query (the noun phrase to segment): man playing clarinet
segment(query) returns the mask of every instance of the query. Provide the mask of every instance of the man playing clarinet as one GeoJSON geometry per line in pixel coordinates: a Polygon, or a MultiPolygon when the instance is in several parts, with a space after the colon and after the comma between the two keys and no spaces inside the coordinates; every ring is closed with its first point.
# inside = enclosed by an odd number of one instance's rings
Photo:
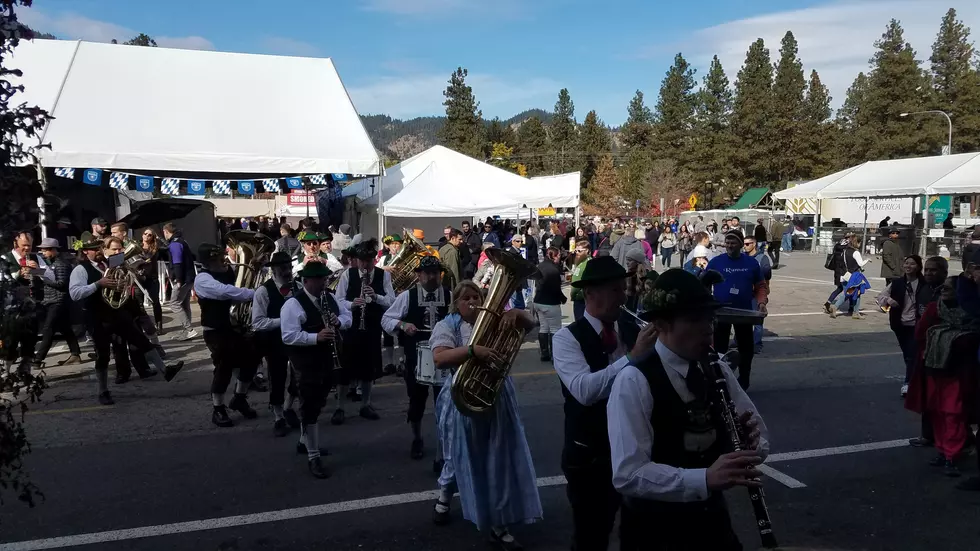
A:
{"type": "Polygon", "coordinates": [[[758,466],[768,454],[767,428],[727,365],[708,359],[712,348],[714,312],[720,305],[696,276],[678,268],[663,272],[644,299],[644,319],[656,328],[658,339],[651,354],[630,358],[630,364],[619,373],[611,390],[607,407],[609,439],[613,470],[612,483],[623,496],[621,547],[624,551],[691,549],[710,549],[714,551],[737,551],[743,549],[732,527],[723,491],[736,486],[760,487],[758,466]],[[745,428],[737,438],[730,434],[724,419],[728,404],[723,402],[718,388],[726,388],[738,416],[735,423],[745,428]],[[735,438],[741,440],[743,451],[733,451],[735,438]]]}
{"type": "MultiPolygon", "coordinates": [[[[415,270],[419,277],[419,283],[397,297],[393,305],[385,312],[382,322],[384,330],[391,335],[397,335],[401,344],[405,347],[406,359],[405,381],[409,400],[408,419],[413,435],[410,453],[411,459],[421,459],[423,455],[423,442],[421,434],[421,421],[424,414],[429,392],[427,384],[420,384],[416,379],[417,357],[417,346],[420,342],[428,341],[432,328],[447,315],[449,306],[452,302],[450,290],[441,284],[442,265],[438,259],[432,256],[423,256],[415,270]]],[[[434,466],[441,470],[441,454],[437,454],[434,466]]],[[[435,386],[433,390],[434,403],[440,391],[440,386],[435,386]]]]}
{"type": "Polygon", "coordinates": [[[330,477],[330,470],[322,464],[317,422],[333,383],[334,361],[339,331],[351,326],[351,313],[342,302],[336,301],[330,293],[323,291],[330,272],[323,262],[308,262],[298,274],[302,281],[303,288],[286,302],[282,309],[281,323],[282,339],[297,377],[302,425],[298,450],[307,454],[310,473],[315,477],[321,479],[330,477]]]}

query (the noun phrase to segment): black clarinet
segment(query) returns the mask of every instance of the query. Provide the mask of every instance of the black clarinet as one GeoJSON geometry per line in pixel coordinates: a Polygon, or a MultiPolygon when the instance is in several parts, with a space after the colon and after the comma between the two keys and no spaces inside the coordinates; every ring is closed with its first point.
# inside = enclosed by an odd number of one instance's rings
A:
{"type": "MultiPolygon", "coordinates": [[[[702,367],[707,367],[705,375],[714,379],[713,390],[717,398],[712,401],[717,414],[724,424],[730,438],[732,450],[736,452],[744,449],[744,442],[746,438],[745,427],[738,422],[738,416],[729,392],[727,382],[719,362],[720,358],[717,353],[711,352],[707,361],[702,363],[702,367]]],[[[749,487],[748,490],[763,548],[772,549],[778,546],[773,530],[763,488],[759,487],[749,487]]]]}
{"type": "Polygon", "coordinates": [[[329,291],[325,289],[321,292],[320,305],[320,309],[323,320],[325,326],[333,328],[334,335],[330,343],[333,366],[333,371],[338,371],[342,370],[340,359],[340,349],[342,341],[340,334],[340,326],[337,322],[337,316],[331,311],[327,305],[329,291]]]}

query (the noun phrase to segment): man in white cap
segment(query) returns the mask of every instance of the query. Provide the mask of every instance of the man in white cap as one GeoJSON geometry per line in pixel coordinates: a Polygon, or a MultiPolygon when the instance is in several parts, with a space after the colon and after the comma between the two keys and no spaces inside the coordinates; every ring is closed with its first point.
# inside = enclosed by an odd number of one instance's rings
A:
{"type": "Polygon", "coordinates": [[[707,267],[710,254],[707,248],[703,245],[699,244],[692,251],[683,267],[684,270],[699,276],[707,267]]]}
{"type": "Polygon", "coordinates": [[[46,262],[42,303],[45,309],[41,331],[42,336],[40,346],[35,355],[33,365],[34,369],[40,369],[52,344],[55,332],[62,333],[70,352],[70,357],[57,363],[60,365],[81,364],[79,345],[71,325],[71,299],[68,293],[69,280],[72,268],[60,255],[58,239],[44,237],[38,247],[46,262]]]}

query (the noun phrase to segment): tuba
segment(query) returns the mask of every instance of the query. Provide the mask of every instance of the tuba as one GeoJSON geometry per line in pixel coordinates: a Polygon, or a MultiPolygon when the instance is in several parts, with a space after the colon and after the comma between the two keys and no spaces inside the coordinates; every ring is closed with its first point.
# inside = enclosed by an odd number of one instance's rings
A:
{"type": "Polygon", "coordinates": [[[132,295],[136,282],[133,270],[138,263],[138,259],[143,252],[140,246],[135,241],[127,241],[124,245],[122,265],[108,268],[104,273],[103,277],[118,282],[117,286],[103,289],[102,296],[105,303],[113,309],[120,309],[132,295]]]}
{"type": "MultiPolygon", "coordinates": [[[[275,250],[275,242],[269,237],[258,232],[243,230],[236,230],[228,233],[226,237],[228,246],[235,250],[237,262],[231,264],[235,272],[235,287],[255,289],[269,277],[268,271],[263,271],[264,264],[275,250]]],[[[231,311],[232,325],[241,330],[247,331],[251,324],[251,301],[233,304],[231,311]]]]}
{"type": "Polygon", "coordinates": [[[525,334],[524,330],[516,327],[505,330],[501,325],[504,307],[524,280],[537,274],[537,267],[522,257],[506,250],[493,248],[486,251],[496,268],[483,305],[478,314],[468,345],[481,345],[495,350],[503,358],[500,365],[488,364],[474,357],[467,359],[455,373],[451,387],[451,396],[458,410],[464,415],[474,416],[484,412],[492,406],[519,350],[525,334]]]}
{"type": "Polygon", "coordinates": [[[389,262],[392,285],[396,293],[399,294],[415,286],[420,281],[415,271],[419,264],[422,256],[428,256],[432,254],[423,242],[416,238],[409,229],[403,227],[403,242],[400,250],[389,262]]]}

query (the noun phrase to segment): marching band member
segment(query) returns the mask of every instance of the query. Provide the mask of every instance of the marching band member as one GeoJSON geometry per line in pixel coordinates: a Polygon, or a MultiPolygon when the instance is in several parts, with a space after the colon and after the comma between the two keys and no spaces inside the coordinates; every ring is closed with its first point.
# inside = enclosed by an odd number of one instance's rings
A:
{"type": "Polygon", "coordinates": [[[231,309],[233,303],[252,301],[254,297],[253,290],[234,286],[235,273],[224,261],[224,250],[219,246],[205,243],[199,246],[198,257],[204,268],[194,281],[194,287],[200,308],[205,342],[210,352],[214,368],[210,392],[213,403],[212,423],[220,427],[234,426],[224,404],[226,390],[230,383],[234,368],[240,370],[235,387],[234,395],[227,408],[240,412],[247,419],[257,418],[257,412],[249,405],[246,395],[261,358],[257,354],[251,339],[244,334],[244,329],[232,326],[231,309]]]}
{"type": "MultiPolygon", "coordinates": [[[[437,399],[437,414],[444,445],[445,462],[439,478],[440,495],[435,505],[433,519],[436,524],[445,524],[450,520],[449,511],[454,487],[458,488],[464,518],[474,523],[480,531],[490,530],[491,540],[507,550],[522,549],[506,527],[511,525],[532,523],[543,518],[535,472],[519,411],[515,390],[510,376],[505,380],[492,408],[484,415],[469,418],[458,411],[451,397],[452,378],[448,377],[437,399]]],[[[470,280],[464,280],[453,291],[453,313],[434,326],[430,342],[437,366],[455,369],[471,357],[499,364],[502,360],[498,352],[480,345],[467,346],[484,296],[478,286],[470,280]]],[[[528,311],[511,309],[503,314],[504,325],[529,327],[535,324],[528,311]]]]}
{"type": "Polygon", "coordinates": [[[314,477],[322,479],[330,476],[330,470],[321,463],[317,421],[333,382],[334,367],[332,346],[336,346],[337,331],[351,326],[351,313],[342,302],[335,300],[331,294],[323,291],[330,272],[323,262],[310,262],[298,273],[304,287],[286,302],[282,311],[282,340],[287,349],[287,353],[296,373],[302,419],[302,429],[297,449],[307,453],[309,470],[314,477]]]}
{"type": "Polygon", "coordinates": [[[355,247],[353,265],[341,275],[335,294],[342,307],[351,311],[353,319],[351,328],[344,333],[344,355],[338,388],[338,406],[331,419],[332,424],[341,425],[345,419],[344,403],[350,382],[360,380],[364,404],[360,409],[360,416],[370,420],[378,420],[379,416],[371,404],[371,390],[374,379],[382,372],[382,331],[381,318],[396,298],[389,273],[375,266],[377,250],[377,239],[369,239],[355,247]]]}
{"type": "Polygon", "coordinates": [[[297,273],[304,267],[306,262],[312,259],[322,259],[319,244],[319,236],[314,232],[310,230],[304,230],[298,234],[297,238],[301,244],[301,250],[297,251],[293,258],[292,267],[293,274],[297,273]]]}
{"type": "Polygon", "coordinates": [[[768,453],[767,428],[728,366],[720,362],[721,371],[738,416],[746,431],[745,451],[726,453],[732,438],[719,414],[725,406],[711,390],[715,375],[703,373],[702,362],[712,350],[714,311],[720,305],[697,277],[681,269],[666,270],[654,284],[653,292],[645,295],[645,317],[658,335],[652,351],[630,353],[630,362],[615,379],[607,404],[609,441],[612,452],[613,484],[623,497],[621,549],[631,551],[694,549],[734,551],[743,549],[732,527],[722,491],[736,486],[759,487],[759,465],[768,453]]]}
{"type": "MultiPolygon", "coordinates": [[[[392,306],[385,313],[382,319],[382,326],[389,335],[397,335],[401,344],[405,347],[406,359],[405,382],[409,399],[408,418],[413,434],[410,455],[412,459],[421,459],[423,455],[423,442],[421,434],[421,423],[429,393],[428,385],[417,382],[415,373],[418,361],[417,344],[427,340],[435,324],[446,317],[451,301],[451,291],[441,284],[441,276],[442,266],[438,259],[431,256],[423,256],[415,270],[419,277],[419,283],[397,297],[392,306]]],[[[440,391],[440,387],[433,387],[433,400],[435,403],[440,391]]],[[[440,466],[441,457],[438,453],[435,465],[440,466]]]]}
{"type": "Polygon", "coordinates": [[[318,235],[320,248],[320,255],[325,261],[327,266],[331,271],[333,273],[337,273],[343,270],[343,266],[339,260],[333,254],[333,247],[332,243],[333,239],[333,234],[328,230],[318,235]]]}
{"type": "Polygon", "coordinates": [[[281,437],[288,434],[290,427],[299,429],[299,419],[292,407],[296,394],[295,381],[291,380],[287,390],[286,384],[288,369],[288,357],[282,340],[280,313],[288,298],[292,296],[295,288],[292,278],[292,260],[287,252],[275,252],[266,264],[271,270],[271,277],[256,289],[252,301],[252,327],[260,353],[267,363],[271,385],[269,397],[270,408],[274,415],[274,436],[281,437]],[[284,411],[285,394],[288,389],[289,401],[284,411]]]}
{"type": "Polygon", "coordinates": [[[101,241],[92,239],[90,234],[89,239],[81,243],[82,258],[69,276],[69,294],[73,301],[81,303],[84,308],[86,322],[96,351],[95,368],[98,385],[98,399],[101,405],[112,405],[114,402],[108,389],[108,373],[109,353],[113,335],[120,337],[140,352],[164,374],[167,381],[171,381],[183,366],[183,361],[167,367],[158,352],[137,327],[134,320],[125,309],[115,310],[106,303],[101,295],[101,289],[114,289],[120,287],[120,282],[104,277],[104,271],[96,266],[104,257],[101,241]]]}
{"type": "MultiPolygon", "coordinates": [[[[573,288],[581,290],[585,305],[583,316],[553,336],[554,366],[561,382],[564,399],[565,431],[562,468],[568,483],[567,490],[574,521],[573,548],[585,550],[605,550],[620,506],[620,496],[611,484],[612,470],[606,419],[606,402],[615,379],[629,362],[628,349],[618,322],[625,299],[627,272],[612,256],[604,256],[588,260],[579,278],[572,283],[573,288]]],[[[651,329],[633,351],[650,350],[654,337],[651,329]]]]}

